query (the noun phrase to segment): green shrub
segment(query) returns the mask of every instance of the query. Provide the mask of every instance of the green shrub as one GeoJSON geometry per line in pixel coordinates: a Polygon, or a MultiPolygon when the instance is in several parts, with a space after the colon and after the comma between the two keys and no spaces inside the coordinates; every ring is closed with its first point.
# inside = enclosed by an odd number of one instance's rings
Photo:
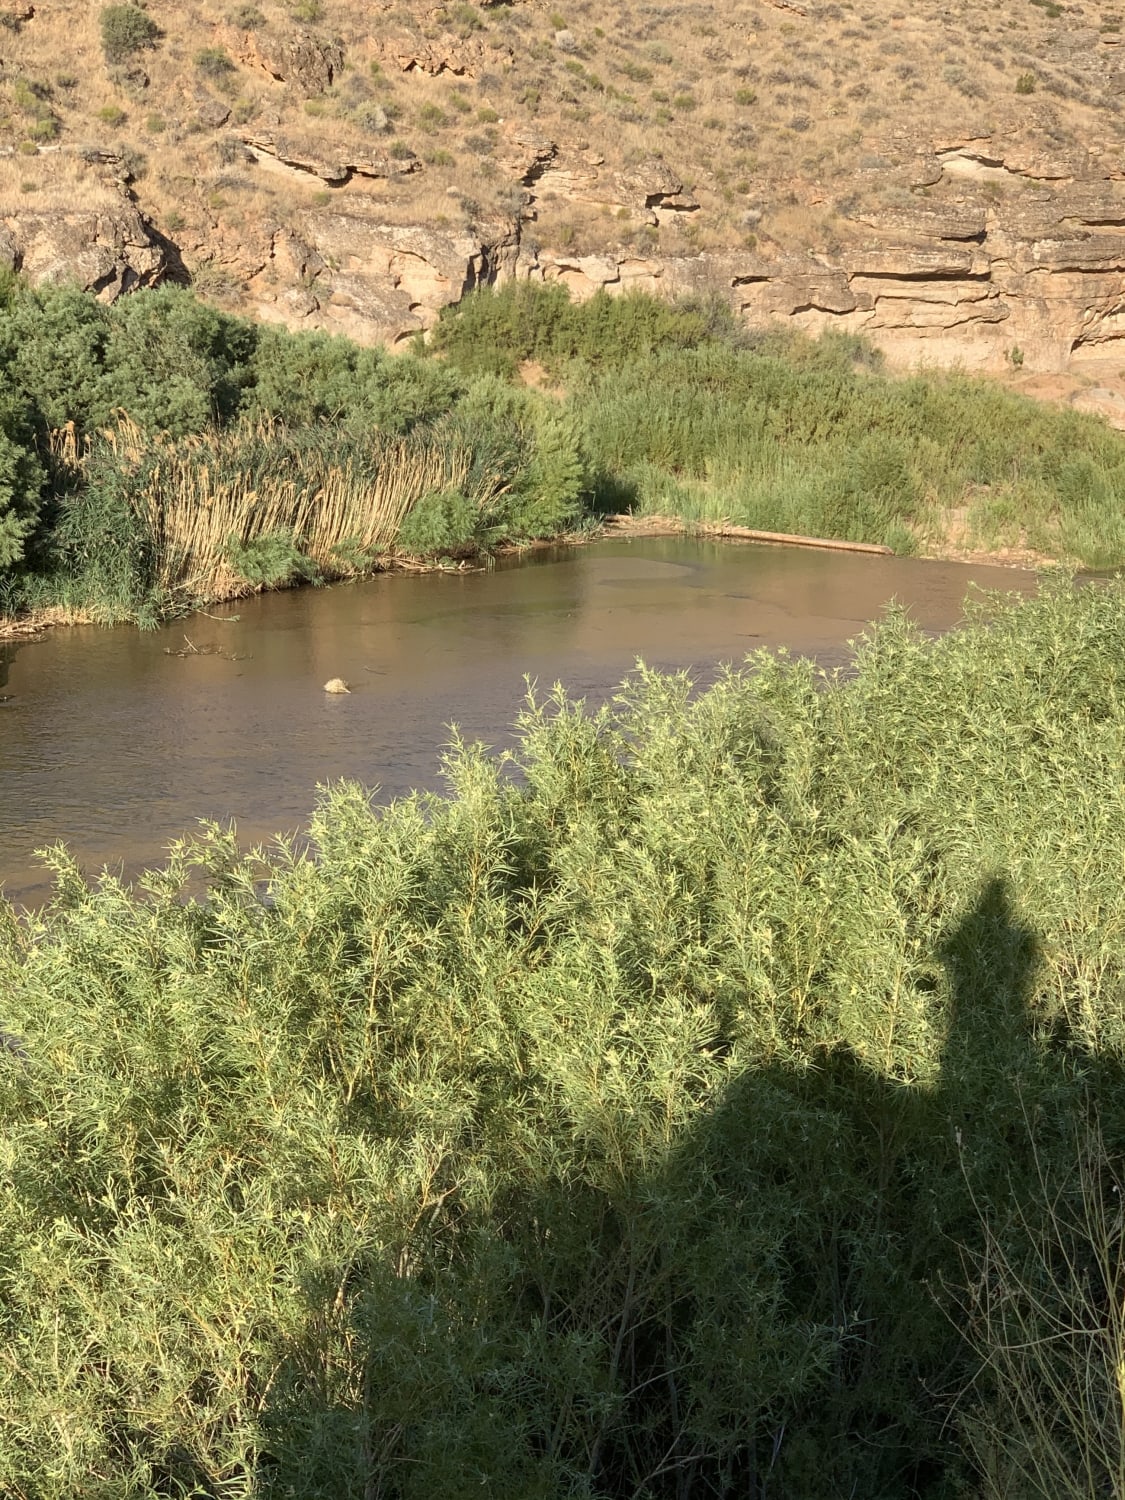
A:
{"type": "Polygon", "coordinates": [[[37,521],[45,475],[43,467],[34,453],[33,431],[27,406],[16,394],[9,391],[0,396],[0,569],[10,569],[22,560],[26,543],[37,521]]]}
{"type": "Polygon", "coordinates": [[[37,570],[47,579],[47,596],[56,593],[108,623],[130,621],[149,626],[157,622],[162,605],[155,586],[159,567],[151,533],[143,519],[141,499],[153,459],[136,468],[124,465],[114,445],[100,437],[94,443],[81,477],[63,472],[56,475],[55,496],[50,533],[38,540],[37,570]]]}
{"type": "Polygon", "coordinates": [[[30,139],[38,143],[45,143],[57,139],[61,131],[61,123],[56,116],[50,113],[43,113],[27,127],[27,134],[30,139]]]}
{"type": "Polygon", "coordinates": [[[457,0],[453,4],[445,6],[439,14],[445,19],[445,23],[452,26],[463,36],[467,36],[474,32],[484,29],[484,21],[478,10],[466,0],[457,0]]]}
{"type": "Polygon", "coordinates": [[[145,11],[132,4],[116,4],[103,7],[98,16],[103,53],[109,63],[121,63],[136,51],[155,46],[160,34],[158,26],[145,11]]]}
{"type": "Polygon", "coordinates": [[[316,568],[300,549],[291,534],[273,531],[244,544],[233,536],[228,543],[227,556],[231,567],[246,583],[256,588],[272,589],[286,586],[296,581],[310,581],[318,577],[316,568]]]}
{"type": "Polygon", "coordinates": [[[620,363],[659,348],[687,347],[713,336],[719,312],[690,305],[678,307],[642,294],[612,297],[601,291],[584,304],[572,304],[565,287],[513,283],[496,292],[482,291],[465,298],[456,309],[444,309],[434,333],[434,345],[466,372],[512,374],[523,361],[536,360],[555,370],[569,359],[584,359],[595,365],[620,363]]]}
{"type": "Polygon", "coordinates": [[[446,127],[449,123],[449,118],[440,107],[432,103],[426,103],[421,106],[416,117],[419,125],[424,131],[431,132],[446,127]]]}
{"type": "Polygon", "coordinates": [[[468,555],[476,551],[481,537],[481,519],[478,509],[468,497],[457,491],[433,492],[421,498],[403,519],[396,546],[400,552],[419,557],[468,555]]]}
{"type": "Polygon", "coordinates": [[[556,693],[527,705],[509,758],[455,743],[444,762],[450,793],[378,807],[354,785],[324,793],[305,849],[289,842],[244,860],[232,833],[207,826],[132,890],[107,874],[91,887],[64,851],[54,851],[55,899],[28,925],[3,913],[0,1120],[7,1160],[0,1195],[7,1420],[0,1425],[0,1467],[8,1487],[41,1500],[210,1494],[250,1497],[676,1495],[774,1494],[799,1497],[1112,1496],[1125,1427],[1119,1403],[1122,1080],[1125,602],[1119,589],[1059,587],[1025,606],[978,605],[971,628],[927,642],[897,613],[863,639],[852,671],[825,679],[812,664],[761,654],[708,689],[640,669],[603,710],[556,693]]]}
{"type": "Polygon", "coordinates": [[[225,49],[218,47],[205,47],[196,53],[193,60],[196,68],[206,77],[216,81],[228,78],[235,70],[235,66],[225,49]]]}

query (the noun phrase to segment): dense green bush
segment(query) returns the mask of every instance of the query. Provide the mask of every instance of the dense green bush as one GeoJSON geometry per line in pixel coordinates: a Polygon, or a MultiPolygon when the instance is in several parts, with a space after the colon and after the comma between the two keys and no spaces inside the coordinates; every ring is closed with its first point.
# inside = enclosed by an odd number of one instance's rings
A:
{"type": "Polygon", "coordinates": [[[99,25],[103,50],[107,60],[112,63],[122,62],[136,51],[152,47],[160,34],[156,24],[144,10],[133,4],[115,4],[103,7],[99,14],[99,25]]]}
{"type": "Polygon", "coordinates": [[[472,555],[477,551],[483,538],[484,522],[478,508],[463,494],[457,491],[441,491],[424,496],[408,513],[400,529],[398,545],[404,552],[423,557],[431,556],[472,555]]]}
{"type": "Polygon", "coordinates": [[[572,303],[565,286],[511,283],[499,292],[483,291],[444,311],[434,332],[434,347],[467,374],[513,375],[523,361],[536,361],[553,370],[568,360],[582,359],[596,365],[615,364],[662,349],[693,346],[719,335],[734,336],[733,318],[724,304],[672,304],[643,294],[614,298],[601,291],[586,303],[572,303]]]}
{"type": "Polygon", "coordinates": [[[527,710],[512,765],[457,746],[446,763],[451,793],[377,808],[354,786],[328,792],[312,829],[315,851],[241,860],[230,835],[210,829],[130,893],[108,876],[91,890],[61,853],[55,902],[25,928],[7,918],[2,954],[0,1246],[0,1468],[11,1491],[47,1500],[182,1496],[429,1499],[433,1494],[655,1499],[735,1495],[916,1500],[1113,1495],[1112,1457],[1125,1432],[1115,1381],[1123,1354],[1095,1268],[1119,1263],[1125,968],[1125,780],[1125,599],[1119,590],[1060,588],[1034,604],[986,609],[971,629],[928,643],[896,615],[866,640],[848,677],[765,655],[697,697],[683,678],[638,673],[611,710],[589,710],[560,694],[527,710]],[[1044,1490],[1026,1469],[1042,1443],[1087,1487],[1044,1490]],[[1005,1388],[1016,1316],[1031,1317],[1027,1386],[1005,1388]],[[1070,1204],[1097,1205],[1111,1236],[1109,1262],[1070,1204]]]}
{"type": "Polygon", "coordinates": [[[0,393],[0,570],[9,569],[23,558],[26,543],[38,520],[45,473],[36,457],[33,444],[33,430],[26,405],[15,392],[0,393]]]}

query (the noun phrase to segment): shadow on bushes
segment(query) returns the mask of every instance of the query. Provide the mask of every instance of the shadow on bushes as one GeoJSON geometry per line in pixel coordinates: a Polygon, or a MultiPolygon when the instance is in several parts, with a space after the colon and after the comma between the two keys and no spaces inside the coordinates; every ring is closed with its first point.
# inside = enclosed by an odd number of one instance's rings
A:
{"type": "MultiPolygon", "coordinates": [[[[840,1046],[793,1065],[780,1060],[744,1071],[643,1176],[616,1170],[612,1121],[575,1121],[594,1165],[581,1183],[553,1173],[549,1162],[528,1162],[525,1188],[494,1201],[487,1216],[459,1206],[456,1182],[419,1204],[418,1237],[360,1265],[327,1267],[320,1285],[308,1287],[310,1316],[264,1406],[262,1475],[267,1494],[334,1497],[578,1496],[665,1500],[734,1495],[783,1500],[980,1495],[958,1433],[962,1416],[998,1409],[973,1344],[981,1320],[963,1319],[951,1289],[977,1276],[985,1228],[1016,1265],[1049,1216],[1042,1162],[1062,1184],[1091,1101],[1120,1127],[1120,1071],[1079,1052],[1072,1037],[1034,1024],[1040,942],[1016,915],[1006,879],[989,879],[937,950],[947,980],[948,1028],[938,1084],[928,1088],[886,1075],[877,1058],[840,1046]],[[352,1376],[318,1353],[334,1339],[351,1354],[352,1376]],[[425,1228],[445,1218],[452,1229],[439,1243],[425,1228]]],[[[1094,1330],[1105,1322],[1101,1288],[1087,1286],[1094,1330]]],[[[983,1494],[1016,1494],[1001,1473],[983,1494]]],[[[1081,1243],[1058,1251],[1081,1261],[1081,1243]]]]}

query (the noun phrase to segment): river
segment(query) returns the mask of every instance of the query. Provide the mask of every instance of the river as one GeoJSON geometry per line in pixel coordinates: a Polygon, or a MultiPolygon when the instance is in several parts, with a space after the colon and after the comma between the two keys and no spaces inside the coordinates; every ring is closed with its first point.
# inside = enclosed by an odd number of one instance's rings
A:
{"type": "Polygon", "coordinates": [[[439,757],[451,723],[497,747],[506,743],[529,676],[545,688],[560,679],[573,694],[603,702],[638,658],[661,669],[689,668],[705,683],[721,661],[738,661],[757,648],[783,645],[832,665],[847,660],[848,641],[896,597],[926,630],[941,631],[957,622],[969,586],[1033,592],[1036,575],[1009,569],[676,538],[649,538],[538,553],[487,572],[389,575],[351,584],[259,596],[222,609],[168,625],[157,632],[77,626],[0,648],[0,882],[16,904],[41,903],[50,887],[34,849],[63,839],[91,873],[106,865],[132,876],[200,818],[235,820],[247,844],[305,824],[319,783],[355,777],[389,799],[414,787],[440,787],[439,757]],[[333,676],[347,680],[351,694],[328,696],[322,685],[333,676]]]}

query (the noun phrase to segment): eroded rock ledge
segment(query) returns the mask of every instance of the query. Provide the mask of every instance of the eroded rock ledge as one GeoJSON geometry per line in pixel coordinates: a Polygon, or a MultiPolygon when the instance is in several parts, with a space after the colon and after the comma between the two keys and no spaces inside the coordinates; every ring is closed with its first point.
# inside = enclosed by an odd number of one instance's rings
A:
{"type": "MultiPolygon", "coordinates": [[[[561,145],[529,125],[505,127],[495,158],[512,187],[509,216],[458,227],[409,223],[389,222],[379,196],[390,182],[424,170],[412,155],[327,149],[311,130],[301,137],[264,124],[231,139],[262,170],[308,180],[310,173],[332,189],[332,203],[287,217],[284,227],[261,224],[236,247],[199,243],[204,262],[231,268],[251,312],[292,326],[329,328],[365,342],[398,343],[431,326],[442,307],[482,284],[518,279],[562,282],[578,297],[637,288],[663,295],[720,290],[747,321],[774,319],[812,331],[833,328],[865,334],[899,367],[924,363],[986,371],[1021,365],[1028,373],[1072,371],[1116,358],[1125,334],[1125,163],[1117,149],[1054,150],[985,136],[888,143],[878,164],[879,187],[859,182],[853,198],[838,204],[823,243],[788,244],[771,235],[768,207],[755,245],[744,250],[674,255],[608,244],[601,254],[575,254],[540,235],[539,208],[562,203],[605,219],[607,242],[620,230],[694,220],[700,206],[669,164],[656,158],[622,169],[591,148],[561,145]]],[[[35,281],[71,277],[106,297],[161,280],[175,247],[154,230],[135,199],[123,162],[107,152],[83,158],[99,190],[91,207],[30,210],[12,201],[0,215],[0,261],[18,266],[35,281]]],[[[828,190],[814,183],[801,187],[808,204],[825,200],[828,190]]]]}
{"type": "MultiPolygon", "coordinates": [[[[832,244],[785,245],[763,233],[753,250],[667,257],[607,246],[605,253],[579,255],[535,241],[528,229],[548,196],[640,225],[698,213],[697,202],[667,163],[655,159],[626,171],[611,169],[598,151],[567,149],[527,126],[508,130],[499,159],[523,201],[512,221],[465,232],[385,226],[369,213],[326,212],[307,216],[298,253],[292,240],[278,242],[251,289],[257,312],[292,322],[342,328],[358,338],[396,342],[432,324],[441,306],[483,282],[513,278],[565,283],[576,297],[635,288],[666,295],[721,290],[747,321],[779,320],[814,332],[831,327],[865,334],[898,366],[925,363],[986,371],[1022,364],[1027,371],[1065,371],[1109,355],[1125,333],[1125,168],[1116,156],[1091,150],[1051,153],[989,138],[937,139],[930,150],[893,163],[896,192],[888,202],[861,193],[838,219],[832,244]]],[[[254,141],[253,145],[304,171],[319,169],[314,159],[280,142],[254,141]]],[[[319,165],[320,174],[385,171],[384,163],[319,165]]]]}

